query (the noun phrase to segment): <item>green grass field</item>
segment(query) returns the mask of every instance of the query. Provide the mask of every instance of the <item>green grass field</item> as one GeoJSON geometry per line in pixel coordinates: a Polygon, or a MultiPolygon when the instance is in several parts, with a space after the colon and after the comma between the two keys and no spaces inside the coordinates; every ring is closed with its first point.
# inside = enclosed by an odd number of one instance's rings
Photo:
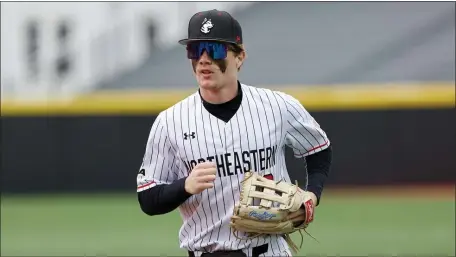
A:
{"type": "MultiPolygon", "coordinates": [[[[110,195],[10,197],[2,197],[1,206],[1,256],[107,256],[185,256],[186,251],[179,249],[177,235],[181,222],[179,214],[175,212],[163,216],[151,217],[147,216],[140,211],[135,195],[110,195]]],[[[308,230],[320,243],[316,242],[304,234],[304,245],[299,255],[378,255],[389,256],[402,254],[429,255],[455,255],[455,198],[436,198],[432,199],[377,197],[332,196],[328,195],[317,209],[315,221],[308,230]]],[[[293,236],[299,242],[300,238],[298,233],[293,236]]]]}

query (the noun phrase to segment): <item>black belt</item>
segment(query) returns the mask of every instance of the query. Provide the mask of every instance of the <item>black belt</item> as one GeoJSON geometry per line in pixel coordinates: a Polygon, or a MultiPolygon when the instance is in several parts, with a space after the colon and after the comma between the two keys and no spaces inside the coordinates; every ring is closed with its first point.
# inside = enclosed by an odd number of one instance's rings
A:
{"type": "MultiPolygon", "coordinates": [[[[210,253],[204,253],[200,256],[203,257],[246,257],[247,255],[241,250],[230,250],[228,251],[218,251],[210,253]]],[[[268,250],[268,244],[263,244],[265,245],[257,246],[252,248],[252,257],[259,257],[259,255],[267,252],[268,250]]],[[[190,251],[188,251],[188,253],[189,257],[195,257],[195,256],[194,252],[190,251]]]]}

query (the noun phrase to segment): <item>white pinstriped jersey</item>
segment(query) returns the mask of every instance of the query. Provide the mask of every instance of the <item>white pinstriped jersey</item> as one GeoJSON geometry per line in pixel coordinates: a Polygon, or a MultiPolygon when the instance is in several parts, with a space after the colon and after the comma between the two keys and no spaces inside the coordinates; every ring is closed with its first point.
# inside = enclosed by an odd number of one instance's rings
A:
{"type": "Polygon", "coordinates": [[[192,196],[179,207],[183,223],[179,233],[180,246],[196,253],[220,250],[231,250],[249,248],[267,243],[271,244],[267,256],[279,256],[290,255],[287,244],[281,237],[273,236],[260,237],[253,239],[238,239],[233,236],[229,224],[235,202],[239,196],[240,182],[245,171],[252,170],[264,175],[272,174],[274,180],[283,179],[290,182],[285,162],[285,146],[291,147],[296,157],[303,157],[327,148],[330,143],[325,133],[300,102],[288,94],[241,84],[243,95],[241,105],[235,115],[226,123],[209,113],[204,107],[198,91],[159,114],[151,129],[141,169],[145,170],[145,174],[137,174],[137,192],[162,184],[169,184],[176,180],[187,176],[191,170],[197,163],[206,161],[217,162],[217,176],[214,187],[192,196]]]}

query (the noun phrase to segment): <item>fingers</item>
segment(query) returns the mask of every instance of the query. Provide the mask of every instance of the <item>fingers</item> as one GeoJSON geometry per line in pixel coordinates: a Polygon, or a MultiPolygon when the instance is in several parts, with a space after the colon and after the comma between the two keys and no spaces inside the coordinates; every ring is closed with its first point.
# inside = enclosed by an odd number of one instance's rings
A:
{"type": "Polygon", "coordinates": [[[208,182],[204,183],[200,183],[198,184],[196,189],[198,193],[199,193],[206,189],[212,188],[214,187],[214,183],[208,182]]]}
{"type": "Polygon", "coordinates": [[[202,168],[200,169],[212,168],[216,168],[216,163],[212,162],[203,162],[199,163],[194,167],[199,169],[202,168]]]}
{"type": "Polygon", "coordinates": [[[214,186],[214,184],[212,183],[204,183],[202,184],[201,185],[201,186],[203,190],[206,189],[213,188],[214,186]]]}
{"type": "Polygon", "coordinates": [[[198,169],[197,173],[198,173],[197,175],[199,176],[214,175],[216,174],[216,168],[207,168],[205,169],[198,169]]]}
{"type": "Polygon", "coordinates": [[[216,169],[217,167],[215,163],[211,162],[204,162],[196,165],[190,173],[189,177],[186,179],[185,183],[186,191],[192,194],[196,194],[201,192],[206,189],[213,188],[214,186],[214,182],[216,178],[216,169]]]}
{"type": "Polygon", "coordinates": [[[211,174],[215,175],[216,173],[216,164],[212,162],[204,162],[196,165],[192,172],[193,174],[194,172],[196,176],[200,176],[211,175],[211,174]]]}
{"type": "Polygon", "coordinates": [[[196,178],[198,182],[210,182],[215,180],[216,178],[216,176],[212,174],[208,174],[210,175],[201,176],[197,178],[196,178]]]}

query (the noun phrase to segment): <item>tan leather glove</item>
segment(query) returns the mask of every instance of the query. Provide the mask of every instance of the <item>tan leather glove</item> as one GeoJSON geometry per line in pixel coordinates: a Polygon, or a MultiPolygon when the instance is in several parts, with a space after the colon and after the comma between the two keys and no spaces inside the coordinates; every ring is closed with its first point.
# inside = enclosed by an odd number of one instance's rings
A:
{"type": "Polygon", "coordinates": [[[235,204],[234,211],[230,224],[234,234],[238,239],[237,232],[242,232],[247,233],[247,238],[250,238],[267,234],[278,234],[282,235],[295,253],[299,250],[289,236],[292,233],[307,228],[309,224],[313,221],[314,211],[314,204],[310,193],[302,190],[296,185],[288,183],[284,181],[276,181],[270,180],[261,176],[255,172],[246,172],[244,180],[242,181],[239,201],[235,204]],[[299,209],[304,209],[304,215],[295,215],[296,217],[290,219],[291,214],[300,211],[299,209]],[[254,200],[259,201],[259,205],[254,205],[254,200]]]}

